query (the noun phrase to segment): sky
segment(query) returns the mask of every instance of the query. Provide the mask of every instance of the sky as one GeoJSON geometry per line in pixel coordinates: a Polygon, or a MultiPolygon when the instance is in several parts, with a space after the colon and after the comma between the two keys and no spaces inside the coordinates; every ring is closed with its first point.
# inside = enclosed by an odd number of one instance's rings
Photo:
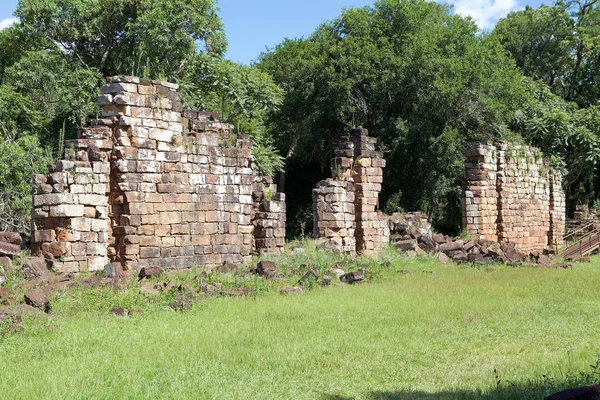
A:
{"type": "MultiPolygon", "coordinates": [[[[337,17],[343,8],[360,7],[374,4],[374,0],[219,0],[220,16],[224,23],[229,44],[226,58],[245,64],[250,64],[264,51],[282,42],[284,38],[296,38],[309,36],[321,23],[337,17]]],[[[481,29],[492,29],[497,21],[512,11],[523,9],[527,5],[537,8],[544,1],[540,0],[454,0],[455,12],[473,17],[481,29]]],[[[15,22],[13,15],[17,5],[17,0],[0,0],[0,30],[15,22]]],[[[551,2],[546,0],[546,4],[551,2]]]]}

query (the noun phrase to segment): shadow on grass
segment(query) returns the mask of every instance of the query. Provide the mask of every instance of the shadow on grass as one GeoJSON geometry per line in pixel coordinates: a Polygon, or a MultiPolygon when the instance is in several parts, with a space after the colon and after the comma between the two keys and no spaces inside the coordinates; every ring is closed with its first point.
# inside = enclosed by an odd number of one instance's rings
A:
{"type": "Polygon", "coordinates": [[[585,382],[573,382],[569,380],[568,382],[559,382],[544,379],[536,383],[527,383],[519,384],[511,383],[486,391],[479,391],[461,390],[451,391],[429,392],[405,390],[393,391],[379,391],[371,392],[363,396],[351,397],[339,395],[324,395],[321,400],[356,400],[360,399],[373,400],[436,400],[465,399],[488,400],[541,400],[550,395],[566,389],[594,384],[586,379],[585,382]]]}

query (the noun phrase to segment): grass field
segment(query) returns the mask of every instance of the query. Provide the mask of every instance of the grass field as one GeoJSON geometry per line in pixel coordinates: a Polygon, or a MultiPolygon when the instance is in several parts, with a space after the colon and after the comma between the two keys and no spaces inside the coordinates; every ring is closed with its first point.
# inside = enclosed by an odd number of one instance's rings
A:
{"type": "MultiPolygon", "coordinates": [[[[336,285],[286,297],[267,287],[256,296],[244,298],[213,298],[196,301],[190,311],[176,312],[156,304],[148,305],[130,290],[115,295],[110,288],[57,297],[53,316],[26,320],[24,332],[3,334],[0,339],[0,393],[2,398],[105,399],[169,398],[232,399],[437,399],[441,398],[496,399],[537,399],[565,387],[595,382],[598,378],[594,370],[600,345],[600,259],[590,264],[575,265],[573,271],[506,267],[482,268],[442,265],[430,258],[402,258],[387,251],[377,263],[390,258],[393,266],[376,271],[372,282],[358,285],[336,285]],[[142,305],[146,312],[126,318],[110,315],[105,308],[125,302],[142,305]],[[401,275],[398,270],[411,271],[401,275]]],[[[322,270],[332,258],[308,252],[279,259],[282,264],[313,260],[322,270]]]]}

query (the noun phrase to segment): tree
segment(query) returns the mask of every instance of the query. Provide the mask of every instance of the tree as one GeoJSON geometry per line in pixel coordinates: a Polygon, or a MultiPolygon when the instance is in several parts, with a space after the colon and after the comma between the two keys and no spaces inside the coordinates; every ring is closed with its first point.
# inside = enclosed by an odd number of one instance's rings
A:
{"type": "Polygon", "coordinates": [[[216,13],[216,8],[213,0],[29,0],[20,2],[15,15],[20,18],[26,32],[42,42],[47,49],[63,53],[71,62],[85,68],[97,69],[103,77],[119,74],[141,75],[150,78],[174,79],[182,75],[187,61],[198,51],[213,55],[223,55],[226,45],[222,24],[216,13]]]}
{"type": "MultiPolygon", "coordinates": [[[[456,232],[460,226],[460,185],[463,174],[462,148],[466,142],[502,137],[510,133],[508,128],[514,111],[527,101],[528,95],[524,79],[497,41],[477,34],[477,28],[471,20],[453,14],[447,5],[419,0],[383,0],[370,7],[344,10],[341,16],[322,25],[307,39],[287,40],[262,56],[258,67],[272,74],[286,93],[281,109],[270,116],[269,123],[280,150],[287,155],[287,175],[308,163],[324,172],[313,175],[311,186],[322,176],[327,175],[327,165],[339,138],[353,126],[361,126],[369,129],[385,151],[388,165],[385,170],[383,199],[394,196],[405,209],[420,209],[429,213],[439,227],[456,232]]],[[[291,214],[305,206],[288,204],[291,214]]]]}
{"type": "Polygon", "coordinates": [[[600,33],[600,0],[573,0],[571,1],[558,1],[552,6],[542,6],[536,9],[528,7],[524,10],[511,13],[499,22],[492,33],[515,60],[518,66],[524,74],[547,84],[553,91],[568,101],[574,101],[584,107],[594,104],[598,98],[597,86],[600,33]]]}
{"type": "Polygon", "coordinates": [[[254,144],[253,151],[256,165],[260,175],[273,176],[283,168],[283,161],[273,145],[272,138],[265,129],[265,119],[268,111],[275,112],[281,104],[283,96],[283,92],[273,81],[270,75],[254,67],[240,65],[230,61],[204,55],[197,55],[189,65],[186,74],[181,82],[181,87],[185,101],[185,106],[194,109],[198,109],[218,111],[221,119],[234,125],[237,132],[250,134],[254,144]]]}

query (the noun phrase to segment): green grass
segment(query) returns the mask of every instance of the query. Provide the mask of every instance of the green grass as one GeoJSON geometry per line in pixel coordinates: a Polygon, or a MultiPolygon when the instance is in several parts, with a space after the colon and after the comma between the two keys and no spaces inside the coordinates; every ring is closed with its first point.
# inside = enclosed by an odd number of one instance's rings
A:
{"type": "MultiPolygon", "coordinates": [[[[209,298],[197,300],[190,311],[176,312],[165,307],[168,296],[148,300],[136,295],[133,286],[114,294],[111,289],[76,291],[56,297],[53,316],[25,321],[24,332],[3,335],[0,340],[0,394],[9,398],[84,398],[331,399],[407,399],[478,398],[482,399],[541,398],[564,387],[593,382],[597,378],[589,364],[595,364],[600,346],[600,259],[595,258],[591,265],[575,265],[573,271],[506,267],[480,268],[442,265],[430,258],[403,258],[388,250],[375,260],[361,259],[355,264],[370,263],[372,283],[318,288],[298,295],[282,296],[276,291],[279,286],[295,282],[291,275],[288,282],[268,282],[236,276],[210,277],[232,287],[243,285],[254,287],[256,295],[248,298],[209,298]],[[107,308],[121,304],[143,307],[146,313],[125,318],[108,315],[107,308]],[[385,259],[393,261],[390,269],[378,266],[385,259]],[[403,269],[412,273],[398,274],[403,269]]],[[[310,247],[306,251],[278,258],[279,266],[312,264],[322,273],[334,265],[338,258],[310,247]]],[[[194,275],[191,271],[175,279],[188,280],[194,275]]]]}

